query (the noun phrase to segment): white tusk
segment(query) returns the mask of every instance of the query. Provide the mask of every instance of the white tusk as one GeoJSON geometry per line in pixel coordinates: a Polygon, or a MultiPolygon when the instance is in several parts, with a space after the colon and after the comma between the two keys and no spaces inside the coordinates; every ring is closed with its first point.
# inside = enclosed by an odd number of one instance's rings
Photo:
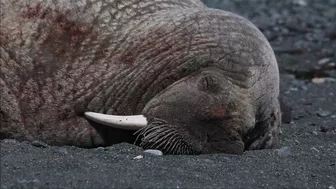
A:
{"type": "Polygon", "coordinates": [[[143,115],[123,116],[110,115],[92,112],[85,112],[85,116],[89,119],[98,123],[115,128],[130,130],[138,130],[146,126],[147,126],[147,120],[143,115]]]}

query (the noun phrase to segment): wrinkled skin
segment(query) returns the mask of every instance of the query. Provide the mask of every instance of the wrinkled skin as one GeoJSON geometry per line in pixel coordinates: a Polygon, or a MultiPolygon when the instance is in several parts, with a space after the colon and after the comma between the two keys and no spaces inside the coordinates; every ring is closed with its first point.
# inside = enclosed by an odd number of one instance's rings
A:
{"type": "Polygon", "coordinates": [[[84,112],[89,111],[108,114],[123,115],[143,114],[149,122],[148,126],[140,131],[139,144],[146,148],[155,148],[174,154],[225,153],[241,154],[245,150],[269,148],[277,143],[281,120],[279,102],[279,74],[274,54],[267,40],[256,27],[244,19],[231,13],[207,8],[198,0],[173,0],[169,1],[155,0],[131,0],[127,1],[113,0],[104,1],[94,0],[53,2],[38,0],[23,1],[1,0],[1,28],[0,32],[1,46],[1,86],[0,138],[14,138],[20,140],[41,140],[52,145],[73,145],[81,147],[90,147],[103,146],[122,141],[133,141],[132,132],[108,128],[88,120],[84,116],[84,112]]]}

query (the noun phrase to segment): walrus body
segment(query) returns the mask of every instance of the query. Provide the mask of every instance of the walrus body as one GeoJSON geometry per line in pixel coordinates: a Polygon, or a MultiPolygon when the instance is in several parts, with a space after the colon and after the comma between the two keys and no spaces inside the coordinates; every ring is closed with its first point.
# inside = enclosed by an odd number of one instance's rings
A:
{"type": "Polygon", "coordinates": [[[267,40],[255,26],[237,15],[223,11],[207,8],[199,0],[122,0],[106,0],[61,1],[35,0],[23,1],[1,0],[1,28],[0,32],[1,46],[1,88],[0,137],[22,140],[40,140],[52,145],[73,145],[81,147],[107,146],[107,139],[94,122],[85,119],[84,112],[92,112],[119,115],[144,114],[149,124],[138,132],[142,137],[140,145],[146,148],[157,148],[167,153],[180,154],[215,153],[219,152],[241,154],[244,150],[269,148],[277,143],[280,125],[279,88],[279,76],[277,64],[274,54],[267,40]]]}

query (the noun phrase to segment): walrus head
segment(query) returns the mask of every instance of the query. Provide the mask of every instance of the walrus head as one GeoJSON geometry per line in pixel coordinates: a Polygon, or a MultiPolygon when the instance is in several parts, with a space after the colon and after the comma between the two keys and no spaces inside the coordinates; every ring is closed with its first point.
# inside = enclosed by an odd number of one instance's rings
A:
{"type": "Polygon", "coordinates": [[[253,127],[255,123],[253,113],[248,96],[237,87],[228,81],[220,70],[214,68],[200,71],[176,82],[165,90],[155,96],[145,107],[143,111],[143,115],[137,116],[114,116],[86,113],[87,117],[95,121],[111,126],[120,128],[138,130],[140,145],[145,148],[155,149],[159,149],[168,154],[190,154],[213,153],[224,153],[241,154],[244,150],[244,135],[248,129],[253,127]]]}

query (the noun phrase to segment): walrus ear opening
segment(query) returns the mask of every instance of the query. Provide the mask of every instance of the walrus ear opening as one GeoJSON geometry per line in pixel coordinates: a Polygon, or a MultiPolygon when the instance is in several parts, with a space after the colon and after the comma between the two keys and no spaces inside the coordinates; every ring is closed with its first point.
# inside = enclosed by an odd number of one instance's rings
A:
{"type": "Polygon", "coordinates": [[[198,81],[198,86],[199,90],[204,91],[208,91],[214,93],[216,93],[220,91],[220,86],[218,82],[215,77],[208,75],[204,75],[206,76],[202,76],[198,81]]]}

